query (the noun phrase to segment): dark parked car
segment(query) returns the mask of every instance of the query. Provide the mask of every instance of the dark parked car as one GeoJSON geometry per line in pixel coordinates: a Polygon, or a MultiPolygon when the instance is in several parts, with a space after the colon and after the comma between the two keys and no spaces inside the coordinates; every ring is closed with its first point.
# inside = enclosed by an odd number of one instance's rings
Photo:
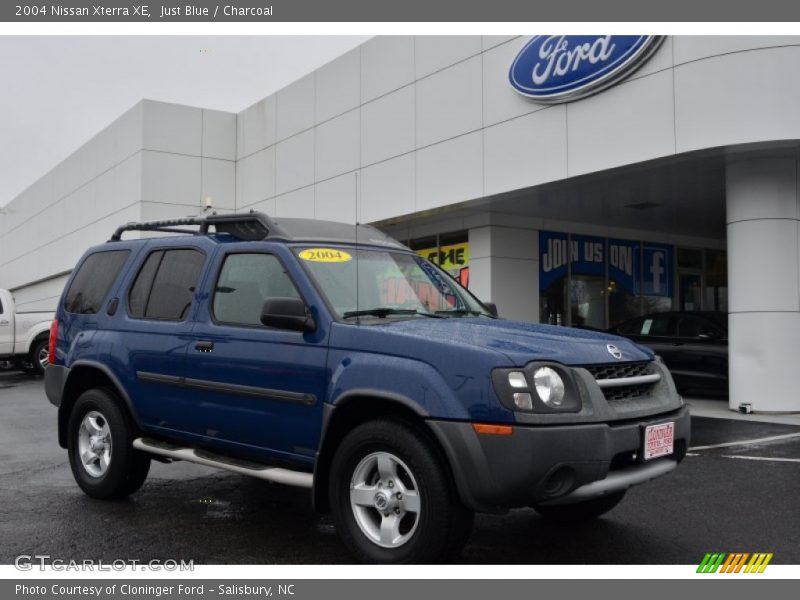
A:
{"type": "Polygon", "coordinates": [[[669,312],[650,314],[623,322],[608,331],[629,338],[652,349],[661,356],[671,373],[680,392],[710,392],[728,395],[728,339],[727,314],[716,312],[699,312],[669,312]]]}
{"type": "Polygon", "coordinates": [[[373,228],[299,219],[273,219],[258,213],[130,224],[119,229],[108,243],[90,249],[79,263],[65,289],[52,327],[45,381],[48,398],[58,407],[58,433],[78,484],[91,498],[110,499],[130,495],[145,482],[151,459],[185,460],[311,490],[315,508],[332,514],[339,535],[360,560],[385,562],[427,562],[445,559],[458,552],[468,538],[474,512],[498,512],[531,505],[545,517],[560,521],[592,519],[614,508],[629,488],[673,471],[686,454],[691,419],[665,367],[650,350],[609,334],[503,320],[435,265],[373,228]],[[121,241],[123,232],[133,229],[190,234],[121,241]]]}

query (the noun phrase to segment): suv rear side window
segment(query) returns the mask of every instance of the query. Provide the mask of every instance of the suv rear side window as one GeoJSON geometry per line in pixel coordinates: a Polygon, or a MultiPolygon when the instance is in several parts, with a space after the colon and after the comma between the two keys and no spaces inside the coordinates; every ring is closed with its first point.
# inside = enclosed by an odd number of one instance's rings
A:
{"type": "Polygon", "coordinates": [[[78,270],[67,293],[64,303],[65,310],[71,313],[84,314],[96,314],[100,309],[112,285],[116,279],[129,254],[129,250],[110,251],[98,252],[87,257],[78,270]]]}
{"type": "Polygon", "coordinates": [[[213,303],[213,313],[216,320],[223,323],[261,326],[260,318],[264,301],[269,298],[284,297],[299,297],[297,290],[277,258],[269,254],[232,254],[225,259],[215,291],[213,303]]]}
{"type": "Polygon", "coordinates": [[[177,321],[185,318],[192,303],[195,289],[205,261],[205,256],[202,252],[192,249],[157,250],[149,255],[139,272],[129,292],[129,314],[134,317],[177,321]]]}

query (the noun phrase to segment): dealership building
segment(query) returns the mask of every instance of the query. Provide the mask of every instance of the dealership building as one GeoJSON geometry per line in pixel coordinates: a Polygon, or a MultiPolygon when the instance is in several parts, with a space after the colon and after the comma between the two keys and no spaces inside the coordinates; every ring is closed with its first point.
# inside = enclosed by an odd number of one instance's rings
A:
{"type": "Polygon", "coordinates": [[[631,317],[662,311],[719,311],[728,313],[730,408],[749,402],[755,412],[799,412],[800,402],[795,376],[800,359],[800,203],[798,192],[800,110],[800,37],[598,36],[423,36],[375,38],[237,114],[144,99],[13,200],[0,215],[0,287],[12,289],[21,310],[53,310],[71,268],[88,246],[107,240],[120,223],[200,214],[208,203],[218,212],[260,210],[277,217],[304,217],[374,224],[445,267],[508,318],[605,329],[631,317]],[[558,75],[572,81],[559,89],[558,75]]]}

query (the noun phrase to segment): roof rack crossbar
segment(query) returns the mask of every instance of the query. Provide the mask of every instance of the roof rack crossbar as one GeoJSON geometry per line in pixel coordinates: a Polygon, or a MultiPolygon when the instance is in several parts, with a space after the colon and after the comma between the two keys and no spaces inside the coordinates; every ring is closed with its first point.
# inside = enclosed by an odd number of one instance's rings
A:
{"type": "Polygon", "coordinates": [[[253,240],[286,235],[280,227],[269,217],[262,213],[251,211],[251,213],[202,216],[144,222],[129,222],[117,228],[109,241],[120,241],[124,232],[129,231],[151,231],[197,235],[207,234],[210,226],[214,226],[215,231],[219,233],[227,233],[241,239],[253,240]],[[199,226],[198,231],[178,229],[182,226],[199,226]]]}

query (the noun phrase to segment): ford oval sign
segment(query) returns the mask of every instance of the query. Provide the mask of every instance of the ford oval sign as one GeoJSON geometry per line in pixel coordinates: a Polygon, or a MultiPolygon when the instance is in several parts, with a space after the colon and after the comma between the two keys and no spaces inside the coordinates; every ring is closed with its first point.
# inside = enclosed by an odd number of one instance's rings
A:
{"type": "Polygon", "coordinates": [[[515,90],[539,102],[551,104],[575,100],[599,92],[628,76],[646,61],[658,47],[664,36],[644,36],[540,35],[532,38],[518,54],[509,71],[509,80],[515,90]]]}

